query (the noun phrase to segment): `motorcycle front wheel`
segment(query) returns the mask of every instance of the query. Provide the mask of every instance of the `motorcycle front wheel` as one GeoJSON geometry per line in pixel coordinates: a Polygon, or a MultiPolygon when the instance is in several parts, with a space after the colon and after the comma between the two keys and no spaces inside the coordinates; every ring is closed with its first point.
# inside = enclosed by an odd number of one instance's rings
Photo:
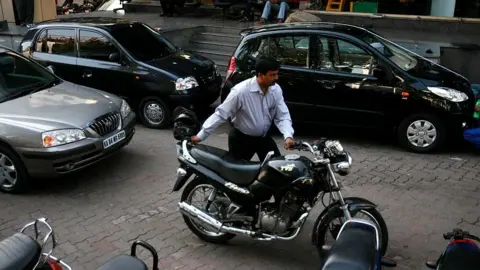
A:
{"type": "MultiPolygon", "coordinates": [[[[343,223],[337,222],[341,224],[334,224],[335,221],[338,221],[344,218],[342,211],[335,211],[335,214],[331,215],[328,215],[326,220],[319,226],[317,233],[317,241],[316,246],[320,257],[323,257],[325,255],[325,251],[324,247],[327,246],[327,238],[330,234],[335,240],[337,238],[338,234],[343,223]]],[[[379,236],[381,245],[380,246],[381,250],[380,251],[381,256],[385,256],[388,246],[389,239],[387,226],[385,221],[381,214],[374,208],[369,209],[364,209],[360,210],[354,214],[352,214],[352,218],[357,218],[359,214],[366,216],[368,221],[372,222],[377,228],[380,234],[379,236]]],[[[359,218],[360,219],[366,219],[364,218],[359,218]]]]}
{"type": "MultiPolygon", "coordinates": [[[[211,216],[217,219],[221,211],[223,211],[228,208],[229,200],[226,203],[225,199],[220,200],[222,194],[217,194],[216,198],[206,212],[206,207],[210,193],[213,191],[214,187],[200,177],[195,177],[185,188],[182,192],[181,201],[192,205],[211,216]],[[194,197],[197,193],[201,196],[200,200],[195,203],[194,197]]],[[[182,215],[186,224],[195,235],[204,241],[217,244],[223,244],[236,236],[234,234],[213,232],[206,228],[200,223],[183,214],[182,215]]]]}

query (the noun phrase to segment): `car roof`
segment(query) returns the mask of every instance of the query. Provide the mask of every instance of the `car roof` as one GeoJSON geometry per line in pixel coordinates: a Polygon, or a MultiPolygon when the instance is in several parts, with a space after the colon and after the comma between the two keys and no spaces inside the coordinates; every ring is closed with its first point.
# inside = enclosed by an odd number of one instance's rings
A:
{"type": "Polygon", "coordinates": [[[282,31],[281,32],[293,30],[319,30],[328,31],[346,34],[358,37],[372,30],[353,25],[337,23],[325,22],[296,22],[294,23],[270,24],[271,25],[257,26],[247,28],[241,31],[241,35],[249,35],[261,33],[282,31]]]}
{"type": "Polygon", "coordinates": [[[143,23],[135,20],[122,18],[100,17],[67,17],[65,18],[59,18],[52,20],[44,21],[38,24],[33,28],[42,28],[46,26],[84,26],[101,28],[108,31],[112,30],[115,26],[131,24],[140,24],[143,23]]]}

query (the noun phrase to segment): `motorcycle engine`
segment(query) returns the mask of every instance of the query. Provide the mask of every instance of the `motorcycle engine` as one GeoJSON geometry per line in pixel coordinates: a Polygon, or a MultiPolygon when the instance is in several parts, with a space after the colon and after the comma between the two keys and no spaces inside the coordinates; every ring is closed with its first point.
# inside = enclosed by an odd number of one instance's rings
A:
{"type": "Polygon", "coordinates": [[[264,208],[260,213],[259,221],[261,229],[272,233],[280,234],[286,232],[296,220],[303,212],[302,211],[305,200],[304,198],[296,196],[290,192],[286,192],[279,204],[277,203],[265,205],[265,210],[264,208]]]}

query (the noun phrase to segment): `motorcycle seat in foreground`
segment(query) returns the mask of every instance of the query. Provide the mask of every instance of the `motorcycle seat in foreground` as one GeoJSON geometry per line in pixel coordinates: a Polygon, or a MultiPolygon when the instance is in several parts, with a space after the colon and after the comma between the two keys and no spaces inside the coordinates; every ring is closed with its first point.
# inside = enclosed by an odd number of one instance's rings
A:
{"type": "Polygon", "coordinates": [[[212,170],[220,176],[231,182],[240,186],[247,186],[252,182],[259,172],[261,167],[261,163],[241,160],[236,159],[231,156],[228,151],[214,147],[200,144],[192,148],[191,153],[192,157],[200,164],[212,170]]]}
{"type": "Polygon", "coordinates": [[[41,248],[37,241],[36,241],[27,235],[22,233],[17,233],[12,236],[1,241],[0,244],[0,270],[23,269],[33,269],[37,263],[40,257],[41,253],[41,248]]]}
{"type": "Polygon", "coordinates": [[[440,268],[440,270],[476,270],[480,269],[480,249],[474,244],[467,242],[462,242],[458,241],[454,246],[449,247],[448,254],[444,259],[440,268]]]}
{"type": "Polygon", "coordinates": [[[376,244],[375,235],[375,231],[367,229],[363,227],[359,227],[358,224],[348,224],[338,238],[329,253],[322,270],[368,270],[373,269],[375,262],[375,255],[376,257],[375,248],[376,244]]]}
{"type": "Polygon", "coordinates": [[[138,240],[132,244],[131,249],[131,254],[129,255],[123,254],[115,257],[103,265],[96,270],[149,270],[146,264],[141,260],[136,257],[136,250],[137,244],[147,249],[152,254],[153,258],[153,265],[152,270],[158,270],[158,255],[155,249],[149,244],[140,240],[138,240]]]}

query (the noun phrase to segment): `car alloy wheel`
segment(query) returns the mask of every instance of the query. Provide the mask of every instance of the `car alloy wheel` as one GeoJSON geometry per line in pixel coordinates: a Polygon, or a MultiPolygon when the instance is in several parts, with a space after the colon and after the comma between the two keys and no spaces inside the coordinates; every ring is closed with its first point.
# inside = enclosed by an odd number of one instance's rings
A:
{"type": "Polygon", "coordinates": [[[167,105],[163,101],[156,97],[146,97],[140,104],[139,109],[139,113],[142,123],[146,126],[150,128],[158,129],[165,128],[171,121],[171,113],[167,105]]]}
{"type": "Polygon", "coordinates": [[[0,144],[0,191],[11,193],[20,193],[26,191],[30,182],[28,173],[24,164],[21,159],[16,153],[13,149],[4,144],[0,144]]]}
{"type": "Polygon", "coordinates": [[[4,153],[0,153],[0,184],[3,190],[4,189],[10,189],[14,187],[16,185],[17,181],[17,172],[14,164],[10,158],[6,155],[4,153]]]}
{"type": "Polygon", "coordinates": [[[447,134],[443,123],[439,118],[432,114],[424,113],[419,113],[407,117],[398,125],[398,140],[403,147],[411,151],[419,153],[426,153],[437,149],[442,146],[447,134]]]}
{"type": "Polygon", "coordinates": [[[144,109],[144,113],[145,119],[153,125],[157,125],[161,124],[164,119],[165,114],[163,109],[161,105],[154,101],[150,101],[145,105],[144,109]]]}
{"type": "Polygon", "coordinates": [[[417,147],[427,147],[433,144],[437,138],[437,131],[434,125],[430,122],[426,120],[416,120],[410,124],[407,130],[407,138],[411,144],[417,147]]]}

